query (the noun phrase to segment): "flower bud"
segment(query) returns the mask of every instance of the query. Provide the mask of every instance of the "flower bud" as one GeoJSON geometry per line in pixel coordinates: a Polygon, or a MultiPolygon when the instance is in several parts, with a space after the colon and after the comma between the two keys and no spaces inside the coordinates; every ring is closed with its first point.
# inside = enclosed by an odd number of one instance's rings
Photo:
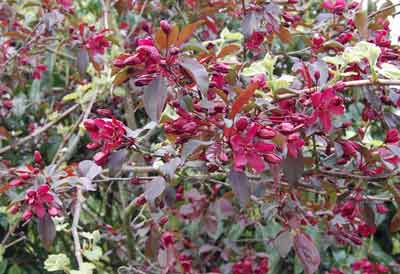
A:
{"type": "Polygon", "coordinates": [[[32,211],[31,210],[27,210],[23,213],[22,218],[22,220],[25,221],[27,221],[31,219],[33,215],[32,211]]]}
{"type": "Polygon", "coordinates": [[[134,203],[135,203],[136,206],[141,206],[145,204],[146,202],[146,197],[145,199],[144,195],[140,195],[140,196],[136,198],[134,203]]]}
{"type": "Polygon", "coordinates": [[[9,208],[9,212],[12,214],[16,214],[19,210],[20,209],[20,205],[16,204],[13,205],[13,206],[9,208]]]}
{"type": "Polygon", "coordinates": [[[94,120],[92,119],[88,119],[84,121],[84,127],[89,131],[96,131],[97,129],[97,127],[94,120]]]}
{"type": "Polygon", "coordinates": [[[173,245],[174,243],[174,235],[170,232],[164,232],[161,237],[161,242],[165,248],[167,248],[173,245]]]}
{"type": "Polygon", "coordinates": [[[165,225],[168,221],[168,219],[169,221],[168,216],[162,216],[159,220],[159,225],[161,226],[165,225]]]}
{"type": "Polygon", "coordinates": [[[36,150],[35,152],[34,150],[34,160],[37,164],[41,164],[43,160],[42,159],[41,153],[40,152],[36,150]]]}
{"type": "Polygon", "coordinates": [[[101,151],[101,152],[96,153],[93,157],[93,159],[97,165],[101,166],[105,164],[106,164],[106,163],[108,159],[108,154],[104,152],[101,151]]]}
{"type": "Polygon", "coordinates": [[[113,112],[111,110],[102,108],[103,109],[98,109],[96,110],[97,114],[104,116],[109,117],[113,116],[113,112]]]}
{"type": "Polygon", "coordinates": [[[388,130],[387,134],[386,132],[385,143],[397,143],[400,139],[399,133],[397,129],[393,128],[393,129],[388,130]]]}
{"type": "Polygon", "coordinates": [[[239,118],[236,122],[235,127],[236,125],[237,130],[241,131],[246,129],[248,125],[248,118],[244,117],[239,118]]]}
{"type": "Polygon", "coordinates": [[[380,204],[376,204],[376,209],[379,214],[385,214],[389,211],[383,203],[378,203],[380,204]]]}
{"type": "Polygon", "coordinates": [[[171,26],[169,22],[166,20],[161,20],[160,25],[161,28],[164,33],[168,35],[169,34],[171,30],[171,26]]]}

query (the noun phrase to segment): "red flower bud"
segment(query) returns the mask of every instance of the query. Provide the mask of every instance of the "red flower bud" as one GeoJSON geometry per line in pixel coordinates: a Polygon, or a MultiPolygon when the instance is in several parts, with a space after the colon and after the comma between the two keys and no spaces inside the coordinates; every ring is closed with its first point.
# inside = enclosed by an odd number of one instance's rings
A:
{"type": "Polygon", "coordinates": [[[107,109],[98,109],[96,110],[97,114],[108,117],[112,117],[113,116],[113,112],[111,110],[107,109]]]}
{"type": "Polygon", "coordinates": [[[376,209],[379,214],[385,214],[389,211],[386,206],[382,203],[378,203],[380,204],[376,204],[376,209]]]}
{"type": "Polygon", "coordinates": [[[23,183],[23,181],[21,179],[17,178],[9,182],[9,186],[13,187],[17,187],[22,185],[23,183]]]}
{"type": "Polygon", "coordinates": [[[165,225],[168,221],[168,219],[169,221],[168,216],[162,216],[159,220],[159,225],[161,226],[165,225]]]}
{"type": "Polygon", "coordinates": [[[86,148],[90,150],[94,150],[102,146],[100,145],[102,144],[96,143],[90,143],[86,145],[86,148]]]}
{"type": "Polygon", "coordinates": [[[134,185],[138,185],[142,184],[142,183],[138,177],[133,177],[132,179],[131,177],[130,183],[134,185]]]}
{"type": "Polygon", "coordinates": [[[237,129],[237,130],[241,131],[246,129],[248,125],[248,119],[246,117],[242,117],[240,118],[236,121],[235,125],[237,129]]]}
{"type": "Polygon", "coordinates": [[[137,206],[141,206],[145,204],[146,202],[146,197],[145,199],[144,195],[141,195],[135,199],[135,205],[137,206]]]}
{"type": "Polygon", "coordinates": [[[397,129],[393,128],[394,129],[390,129],[386,134],[385,141],[385,143],[397,143],[400,139],[399,133],[397,129]]]}
{"type": "Polygon", "coordinates": [[[11,109],[13,107],[13,103],[12,100],[3,100],[3,106],[7,109],[11,109]]]}
{"type": "Polygon", "coordinates": [[[34,153],[34,160],[37,164],[41,164],[42,162],[42,157],[40,152],[36,150],[34,153]]]}
{"type": "Polygon", "coordinates": [[[258,136],[261,138],[267,139],[271,139],[275,137],[276,136],[276,132],[274,130],[266,128],[261,129],[258,133],[258,136]]]}
{"type": "Polygon", "coordinates": [[[92,119],[88,119],[84,121],[84,127],[89,131],[93,131],[97,130],[97,127],[94,120],[92,119]]]}
{"type": "Polygon", "coordinates": [[[161,242],[165,248],[167,248],[173,245],[174,243],[174,237],[173,233],[169,232],[164,232],[161,237],[161,242]]]}
{"type": "Polygon", "coordinates": [[[20,207],[18,204],[17,204],[13,205],[13,206],[9,208],[9,212],[12,214],[15,214],[19,211],[20,207]]]}
{"type": "Polygon", "coordinates": [[[266,161],[272,164],[276,164],[280,162],[281,162],[281,158],[278,156],[272,153],[268,154],[267,153],[264,157],[266,161]]]}
{"type": "Polygon", "coordinates": [[[31,210],[27,210],[23,213],[22,217],[23,221],[27,221],[31,219],[33,215],[32,211],[31,210]]]}
{"type": "Polygon", "coordinates": [[[160,22],[160,26],[163,32],[168,35],[169,34],[171,30],[171,26],[169,22],[167,20],[163,20],[160,22]]]}
{"type": "Polygon", "coordinates": [[[105,164],[106,164],[106,163],[108,159],[109,154],[106,153],[101,151],[101,152],[96,153],[93,158],[93,159],[97,165],[101,166],[105,164]]]}

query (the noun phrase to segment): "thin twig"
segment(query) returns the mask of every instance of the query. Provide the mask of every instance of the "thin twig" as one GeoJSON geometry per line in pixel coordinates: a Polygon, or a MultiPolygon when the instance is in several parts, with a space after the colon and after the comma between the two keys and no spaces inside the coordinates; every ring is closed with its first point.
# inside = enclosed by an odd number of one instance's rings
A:
{"type": "Polygon", "coordinates": [[[5,250],[6,249],[26,239],[26,236],[25,235],[11,242],[4,246],[5,250]]]}
{"type": "Polygon", "coordinates": [[[12,144],[0,149],[0,154],[2,154],[27,142],[46,131],[59,122],[79,107],[79,105],[75,104],[57,117],[57,118],[44,126],[36,130],[31,134],[18,140],[13,144],[12,144]]]}
{"type": "MultiPolygon", "coordinates": [[[[360,80],[348,81],[344,82],[344,86],[347,87],[370,86],[384,86],[393,85],[400,86],[400,80],[380,79],[375,80],[371,79],[368,79],[364,80],[360,80]]],[[[292,90],[292,93],[284,94],[276,98],[277,101],[301,96],[302,95],[311,93],[318,90],[318,87],[311,87],[313,88],[309,88],[300,90],[292,90]]]]}
{"type": "Polygon", "coordinates": [[[83,265],[83,259],[81,251],[81,247],[79,238],[78,229],[79,222],[81,209],[81,203],[83,199],[82,191],[80,187],[77,187],[77,191],[76,196],[77,194],[75,205],[73,220],[72,227],[71,227],[74,244],[75,254],[78,264],[80,270],[81,269],[83,265]]]}

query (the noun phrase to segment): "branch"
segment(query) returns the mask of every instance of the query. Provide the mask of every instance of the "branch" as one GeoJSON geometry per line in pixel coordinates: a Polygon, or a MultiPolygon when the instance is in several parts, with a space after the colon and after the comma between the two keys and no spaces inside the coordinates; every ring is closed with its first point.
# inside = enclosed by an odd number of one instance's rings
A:
{"type": "Polygon", "coordinates": [[[0,154],[2,154],[27,142],[33,138],[41,134],[49,129],[67,116],[79,107],[79,105],[75,104],[60,115],[54,120],[42,127],[36,130],[31,134],[18,140],[13,144],[12,144],[0,149],[0,154]]]}
{"type": "Polygon", "coordinates": [[[366,176],[354,174],[347,173],[335,171],[325,170],[321,170],[317,171],[325,175],[343,178],[349,178],[361,180],[370,182],[375,181],[384,181],[390,178],[391,177],[398,176],[400,173],[400,171],[394,172],[388,174],[373,176],[366,176]]]}
{"type": "MultiPolygon", "coordinates": [[[[368,86],[382,86],[395,85],[400,86],[400,80],[380,79],[375,80],[369,79],[365,79],[367,80],[357,80],[344,82],[345,87],[349,87],[368,86]]],[[[298,97],[302,95],[307,94],[314,92],[318,90],[318,87],[312,87],[314,88],[310,88],[299,90],[293,90],[292,93],[288,94],[284,94],[276,98],[275,102],[276,101],[298,97]]]]}
{"type": "Polygon", "coordinates": [[[83,264],[83,260],[81,251],[81,247],[79,238],[78,229],[79,222],[81,209],[81,203],[83,200],[82,191],[79,186],[78,188],[77,186],[77,194],[75,207],[74,212],[72,227],[71,227],[74,244],[75,254],[78,263],[79,269],[81,269],[83,264]]]}
{"type": "Polygon", "coordinates": [[[134,259],[135,257],[135,244],[134,239],[130,226],[130,219],[136,206],[135,204],[135,200],[132,200],[127,207],[123,209],[122,220],[123,224],[122,225],[125,233],[127,237],[127,244],[128,254],[130,259],[134,259]]]}

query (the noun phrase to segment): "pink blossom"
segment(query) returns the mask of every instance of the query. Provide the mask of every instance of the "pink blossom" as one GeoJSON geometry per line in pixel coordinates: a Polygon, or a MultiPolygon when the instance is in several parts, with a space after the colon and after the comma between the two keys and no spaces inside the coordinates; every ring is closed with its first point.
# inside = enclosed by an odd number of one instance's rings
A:
{"type": "Polygon", "coordinates": [[[234,166],[236,170],[241,170],[248,165],[258,173],[263,171],[265,167],[265,164],[262,158],[262,156],[266,155],[274,150],[275,146],[272,144],[254,140],[259,127],[257,124],[253,123],[247,129],[247,133],[237,132],[230,139],[230,143],[233,151],[234,159],[234,166]]]}
{"type": "Polygon", "coordinates": [[[58,214],[59,210],[55,204],[53,195],[49,193],[50,187],[46,184],[44,184],[39,186],[36,190],[31,189],[26,192],[25,198],[24,202],[28,205],[28,209],[24,213],[24,219],[27,220],[31,218],[34,213],[37,217],[41,218],[45,217],[46,211],[51,215],[54,216],[58,214]]]}
{"type": "Polygon", "coordinates": [[[254,50],[259,48],[264,40],[264,36],[265,34],[266,33],[262,32],[254,31],[251,36],[247,39],[246,44],[245,44],[248,49],[254,50]]]}
{"type": "Polygon", "coordinates": [[[314,108],[314,111],[310,118],[311,123],[315,122],[318,118],[322,126],[324,131],[328,132],[332,130],[332,115],[343,115],[345,111],[345,108],[343,103],[343,99],[340,97],[335,95],[335,91],[331,88],[328,88],[323,91],[319,92],[315,92],[311,97],[312,104],[314,108]]]}
{"type": "Polygon", "coordinates": [[[387,131],[385,139],[385,143],[396,143],[400,141],[400,137],[399,133],[397,129],[394,128],[387,131]]]}
{"type": "Polygon", "coordinates": [[[87,49],[94,55],[101,54],[99,55],[103,55],[105,53],[105,49],[109,47],[110,47],[110,43],[105,37],[104,33],[99,33],[89,37],[86,44],[87,49]]]}
{"type": "Polygon", "coordinates": [[[303,147],[305,143],[303,139],[301,138],[299,133],[294,133],[290,135],[289,135],[287,139],[287,143],[288,153],[292,158],[297,158],[299,150],[303,147]]]}
{"type": "Polygon", "coordinates": [[[324,0],[322,7],[326,9],[332,13],[338,14],[342,14],[344,11],[346,4],[345,0],[324,0]]]}
{"type": "Polygon", "coordinates": [[[48,67],[46,65],[42,64],[38,64],[35,68],[33,74],[33,78],[36,79],[41,79],[41,77],[42,73],[48,71],[48,67]]]}

